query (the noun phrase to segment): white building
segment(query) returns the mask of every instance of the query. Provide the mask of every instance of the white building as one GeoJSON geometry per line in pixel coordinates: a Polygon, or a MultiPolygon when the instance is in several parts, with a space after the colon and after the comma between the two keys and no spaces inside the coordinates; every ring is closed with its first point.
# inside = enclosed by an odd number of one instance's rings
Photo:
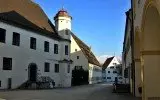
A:
{"type": "Polygon", "coordinates": [[[67,30],[71,30],[71,18],[66,11],[62,10],[59,11],[54,18],[55,20],[55,27],[48,18],[40,7],[40,6],[36,4],[30,0],[0,0],[0,89],[14,89],[20,87],[24,87],[28,85],[28,87],[37,84],[37,82],[41,83],[46,82],[45,84],[41,84],[38,86],[44,87],[54,85],[52,82],[55,82],[55,87],[71,87],[71,71],[70,66],[71,62],[70,57],[70,35],[67,30]]]}
{"type": "Polygon", "coordinates": [[[131,17],[132,17],[131,14],[131,10],[130,10],[126,12],[126,22],[125,33],[123,47],[122,62],[122,69],[124,80],[124,82],[122,83],[129,84],[131,80],[131,73],[130,75],[131,71],[132,57],[131,41],[131,32],[130,34],[131,30],[131,20],[132,22],[131,17]]]}
{"type": "Polygon", "coordinates": [[[121,70],[120,66],[121,68],[120,63],[116,57],[109,57],[111,58],[107,58],[103,65],[103,81],[107,82],[108,83],[114,83],[116,79],[117,81],[118,79],[118,83],[121,83],[122,81],[122,76],[118,74],[120,74],[120,68],[121,70]]]}
{"type": "Polygon", "coordinates": [[[73,61],[72,68],[73,72],[71,73],[73,74],[72,79],[73,84],[77,85],[84,84],[82,83],[86,84],[88,83],[90,84],[97,83],[102,81],[102,68],[97,59],[92,52],[90,47],[89,47],[82,41],[76,36],[74,35],[76,34],[71,33],[71,60],[73,61]],[[73,73],[75,72],[80,73],[75,75],[76,74],[73,73]],[[85,79],[81,79],[82,76],[85,79]],[[84,71],[84,75],[83,73],[84,71]]]}

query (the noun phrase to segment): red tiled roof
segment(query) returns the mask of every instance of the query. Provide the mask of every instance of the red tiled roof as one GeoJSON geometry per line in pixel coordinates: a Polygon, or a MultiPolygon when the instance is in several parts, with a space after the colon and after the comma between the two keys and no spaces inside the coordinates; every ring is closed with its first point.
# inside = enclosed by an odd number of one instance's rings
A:
{"type": "Polygon", "coordinates": [[[58,12],[54,18],[55,20],[56,18],[61,16],[62,17],[67,17],[72,18],[68,13],[66,10],[62,9],[59,11],[58,12]]]}
{"type": "MultiPolygon", "coordinates": [[[[45,29],[43,29],[39,27],[22,16],[18,13],[14,11],[10,11],[8,12],[0,13],[0,20],[4,22],[6,22],[10,24],[15,25],[22,28],[30,30],[35,31],[42,35],[46,35],[52,37],[53,38],[60,39],[60,37],[58,35],[54,34],[51,32],[45,29]]],[[[51,24],[50,20],[47,21],[51,24]]]]}
{"type": "Polygon", "coordinates": [[[11,12],[9,11],[14,11],[18,13],[26,19],[42,29],[44,29],[53,33],[56,33],[54,26],[52,25],[48,22],[48,18],[47,16],[38,4],[35,3],[30,0],[0,0],[0,13],[11,12]]]}

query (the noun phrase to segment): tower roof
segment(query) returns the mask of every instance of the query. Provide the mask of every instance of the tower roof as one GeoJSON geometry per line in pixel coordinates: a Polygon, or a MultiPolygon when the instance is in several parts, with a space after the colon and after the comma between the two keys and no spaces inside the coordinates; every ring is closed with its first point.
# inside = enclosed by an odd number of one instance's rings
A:
{"type": "Polygon", "coordinates": [[[62,9],[58,11],[58,12],[54,18],[54,20],[59,17],[67,17],[72,19],[72,18],[67,11],[63,8],[62,9]]]}

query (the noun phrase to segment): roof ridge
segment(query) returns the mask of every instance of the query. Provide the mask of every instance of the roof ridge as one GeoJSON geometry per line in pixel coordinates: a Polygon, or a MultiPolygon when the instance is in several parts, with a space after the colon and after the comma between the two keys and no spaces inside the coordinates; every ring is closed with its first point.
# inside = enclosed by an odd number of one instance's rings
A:
{"type": "Polygon", "coordinates": [[[86,58],[87,58],[89,63],[94,64],[98,66],[101,66],[99,62],[96,57],[87,45],[74,34],[71,32],[71,34],[74,39],[82,51],[86,58]]]}
{"type": "Polygon", "coordinates": [[[79,38],[74,34],[71,32],[71,35],[74,35],[78,40],[84,44],[89,48],[90,47],[79,38]]]}
{"type": "Polygon", "coordinates": [[[115,56],[113,56],[108,58],[107,58],[103,65],[102,66],[105,70],[111,62],[115,56]]]}

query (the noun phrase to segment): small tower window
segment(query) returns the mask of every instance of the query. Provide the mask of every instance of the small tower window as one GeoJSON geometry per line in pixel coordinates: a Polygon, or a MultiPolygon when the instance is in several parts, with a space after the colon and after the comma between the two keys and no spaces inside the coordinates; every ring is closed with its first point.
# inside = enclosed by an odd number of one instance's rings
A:
{"type": "Polygon", "coordinates": [[[65,45],[65,55],[68,55],[69,51],[69,49],[68,45],[65,45]]]}
{"type": "Polygon", "coordinates": [[[66,29],[65,32],[66,35],[70,34],[69,33],[68,29],[66,29]]]}
{"type": "Polygon", "coordinates": [[[77,59],[79,59],[79,56],[77,56],[77,59]]]}
{"type": "Polygon", "coordinates": [[[68,67],[67,72],[70,73],[70,65],[68,65],[68,67]]]}

